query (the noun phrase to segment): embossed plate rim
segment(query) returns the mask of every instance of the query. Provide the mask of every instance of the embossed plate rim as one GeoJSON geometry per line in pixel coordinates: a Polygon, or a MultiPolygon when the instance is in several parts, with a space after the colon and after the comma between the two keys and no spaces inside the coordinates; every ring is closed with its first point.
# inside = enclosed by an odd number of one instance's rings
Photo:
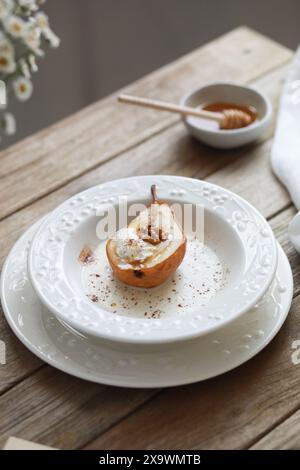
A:
{"type": "Polygon", "coordinates": [[[267,290],[273,279],[277,263],[277,248],[275,238],[269,224],[256,209],[244,199],[228,190],[207,182],[190,178],[162,175],[148,175],[115,180],[90,188],[68,199],[54,210],[42,223],[32,241],[29,256],[29,275],[36,291],[42,301],[56,316],[76,329],[95,336],[117,341],[133,343],[154,343],[179,341],[206,334],[223,326],[249,310],[267,290]],[[52,265],[49,261],[43,265],[41,261],[47,251],[54,250],[56,259],[61,259],[66,240],[77,226],[88,218],[98,204],[113,202],[118,196],[133,193],[138,194],[141,199],[147,197],[149,185],[154,181],[157,183],[163,198],[177,200],[187,194],[192,202],[202,202],[210,210],[221,216],[225,214],[242,242],[245,253],[251,252],[253,257],[247,271],[240,281],[240,288],[235,290],[234,302],[227,296],[231,304],[223,303],[219,305],[217,311],[213,302],[206,307],[207,312],[210,307],[217,315],[207,316],[204,321],[195,321],[194,316],[187,317],[179,324],[167,319],[156,320],[130,319],[111,314],[78,295],[66,280],[65,269],[62,261],[57,263],[57,278],[49,283],[52,265]],[[64,221],[64,215],[72,213],[75,221],[68,221],[69,227],[64,221]],[[48,267],[44,276],[38,277],[45,265],[48,267]],[[252,247],[248,241],[251,236],[256,240],[252,247]],[[268,265],[263,266],[263,261],[268,257],[268,265]],[[260,276],[260,284],[256,281],[260,276]]]}

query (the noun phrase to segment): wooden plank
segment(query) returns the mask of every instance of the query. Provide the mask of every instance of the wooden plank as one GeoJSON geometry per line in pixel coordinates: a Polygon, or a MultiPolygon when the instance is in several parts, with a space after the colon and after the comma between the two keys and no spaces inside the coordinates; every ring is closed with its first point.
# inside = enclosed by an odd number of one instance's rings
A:
{"type": "MultiPolygon", "coordinates": [[[[288,203],[289,199],[282,187],[272,175],[268,164],[270,143],[266,142],[263,146],[252,146],[232,152],[225,153],[205,147],[187,136],[182,125],[178,124],[172,128],[120,156],[79,178],[55,192],[37,201],[28,207],[0,222],[0,262],[1,264],[11,246],[21,233],[37,219],[48,212],[59,202],[71,195],[94,184],[111,179],[112,175],[116,178],[136,174],[147,174],[163,173],[185,175],[211,179],[236,191],[243,196],[257,203],[258,208],[267,216],[282,209],[288,203]],[[257,202],[257,183],[259,173],[261,181],[268,181],[270,190],[264,184],[260,185],[266,189],[264,197],[260,197],[257,202]],[[272,197],[267,196],[271,191],[272,197]]],[[[10,361],[4,369],[0,379],[0,390],[4,391],[40,366],[40,362],[29,353],[24,356],[24,347],[18,347],[19,342],[9,340],[13,336],[5,322],[0,327],[0,334],[7,342],[10,361]],[[16,369],[9,367],[14,360],[16,369]],[[26,357],[26,367],[24,367],[23,357],[26,357]]],[[[258,88],[268,92],[275,106],[285,68],[269,74],[255,83],[258,88]]]]}
{"type": "Polygon", "coordinates": [[[290,204],[290,196],[271,171],[270,164],[270,157],[272,142],[273,141],[269,140],[259,147],[255,147],[250,151],[240,158],[235,160],[232,164],[226,166],[208,177],[207,180],[211,182],[222,186],[233,191],[246,199],[262,212],[266,218],[270,218],[273,214],[286,207],[290,204]]]}
{"type": "MultiPolygon", "coordinates": [[[[282,423],[276,427],[270,432],[250,448],[253,450],[300,450],[300,411],[298,410],[282,423]]],[[[296,366],[299,369],[300,365],[296,366]]]]}
{"type": "Polygon", "coordinates": [[[0,406],[0,448],[4,444],[8,437],[12,435],[25,439],[63,449],[77,447],[81,442],[85,442],[139,406],[154,395],[156,390],[134,390],[103,386],[82,381],[69,376],[49,367],[45,367],[37,373],[15,387],[8,403],[9,394],[3,394],[0,406]],[[55,429],[55,435],[51,432],[55,429]]]}
{"type": "MultiPolygon", "coordinates": [[[[152,448],[231,447],[245,446],[260,433],[268,429],[300,400],[296,390],[300,380],[299,374],[291,364],[289,355],[291,339],[297,334],[300,314],[300,295],[296,300],[288,321],[280,334],[268,348],[247,364],[228,374],[206,382],[163,392],[155,398],[156,391],[130,391],[89,384],[72,378],[49,367],[44,368],[0,396],[0,442],[10,435],[20,436],[43,444],[64,448],[79,448],[90,442],[88,448],[125,448],[133,446],[136,439],[136,446],[152,448]],[[271,413],[268,407],[274,397],[274,387],[278,390],[278,402],[271,413]],[[125,417],[130,415],[105,434],[102,434],[116,422],[125,417]],[[131,414],[151,397],[151,403],[131,414]],[[21,402],[17,418],[15,412],[15,404],[21,402]],[[244,436],[241,444],[239,434],[244,436]],[[245,426],[247,431],[241,432],[245,426]],[[72,430],[69,434],[66,429],[72,430]]],[[[291,246],[284,228],[294,213],[294,208],[289,208],[271,221],[276,235],[289,256],[293,268],[298,294],[300,287],[300,268],[297,254],[291,246]]]]}
{"type": "MultiPolygon", "coordinates": [[[[1,154],[0,219],[48,193],[60,187],[79,175],[141,142],[176,122],[178,118],[172,116],[130,107],[116,105],[115,95],[105,100],[18,144],[1,154]]],[[[291,57],[291,51],[246,28],[239,28],[230,33],[137,82],[126,89],[130,93],[177,101],[181,95],[190,89],[220,77],[224,80],[247,82],[287,62],[291,57]]]]}

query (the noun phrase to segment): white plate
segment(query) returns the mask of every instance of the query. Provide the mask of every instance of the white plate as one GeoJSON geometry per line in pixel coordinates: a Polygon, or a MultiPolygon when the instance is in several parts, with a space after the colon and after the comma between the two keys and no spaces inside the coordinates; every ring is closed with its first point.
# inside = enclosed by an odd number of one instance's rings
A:
{"type": "Polygon", "coordinates": [[[1,297],[4,313],[11,328],[24,345],[40,358],[51,365],[74,376],[99,383],[128,387],[167,387],[200,381],[223,373],[236,367],[251,358],[267,345],[280,329],[289,311],[293,290],[293,280],[289,263],[281,247],[279,247],[279,260],[275,279],[268,292],[257,306],[229,325],[216,332],[200,338],[169,345],[124,345],[86,337],[65,326],[54,317],[39,300],[31,285],[27,270],[27,257],[30,244],[37,227],[37,223],[23,235],[12,249],[3,267],[1,279],[1,297]]]}
{"type": "Polygon", "coordinates": [[[77,377],[95,382],[126,387],[166,387],[200,381],[224,373],[245,362],[256,354],[267,345],[280,329],[289,311],[293,293],[293,279],[289,263],[280,245],[278,266],[275,278],[269,290],[256,306],[240,318],[220,330],[203,337],[175,344],[161,345],[120,345],[94,338],[85,337],[58,321],[39,300],[31,285],[27,271],[27,257],[30,244],[37,227],[37,223],[23,235],[12,249],[3,267],[1,278],[1,298],[3,310],[10,327],[27,348],[47,363],[61,370],[77,377]]]}
{"type": "Polygon", "coordinates": [[[69,199],[50,214],[44,221],[34,237],[29,254],[29,273],[33,285],[41,300],[58,318],[85,333],[116,341],[134,343],[165,343],[199,336],[220,328],[251,308],[264,294],[272,282],[277,264],[277,247],[271,228],[259,212],[242,198],[217,186],[198,180],[187,178],[155,175],[122,179],[91,188],[69,199]],[[96,226],[100,219],[96,214],[97,208],[110,204],[117,206],[120,197],[128,196],[128,205],[135,202],[149,202],[150,185],[157,183],[159,198],[171,202],[190,203],[203,205],[205,210],[204,220],[205,242],[210,258],[207,263],[204,254],[191,245],[186,258],[174,277],[159,287],[148,291],[131,287],[127,293],[122,284],[115,282],[112,288],[109,266],[105,256],[100,257],[97,269],[105,268],[101,274],[104,285],[97,284],[99,291],[97,304],[87,298],[88,292],[82,279],[82,267],[78,261],[79,253],[87,243],[96,246],[100,243],[96,236],[96,226]],[[228,271],[226,281],[216,292],[216,276],[220,275],[216,260],[220,261],[222,281],[228,271]],[[147,304],[152,304],[152,311],[159,309],[160,318],[148,318],[147,304]],[[193,260],[196,251],[201,256],[200,260],[193,260]],[[213,264],[216,268],[215,272],[210,272],[213,264]],[[106,291],[111,293],[105,301],[106,291]],[[208,268],[204,270],[205,262],[208,268]]]}

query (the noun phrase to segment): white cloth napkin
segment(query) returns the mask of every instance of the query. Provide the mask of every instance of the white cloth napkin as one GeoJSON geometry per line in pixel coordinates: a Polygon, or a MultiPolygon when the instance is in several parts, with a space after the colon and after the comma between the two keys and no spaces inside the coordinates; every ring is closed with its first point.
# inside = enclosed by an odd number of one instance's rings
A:
{"type": "Polygon", "coordinates": [[[271,161],[274,172],[288,190],[293,201],[298,210],[300,210],[300,45],[294,59],[289,69],[287,77],[282,93],[279,110],[277,126],[272,151],[271,161]]]}

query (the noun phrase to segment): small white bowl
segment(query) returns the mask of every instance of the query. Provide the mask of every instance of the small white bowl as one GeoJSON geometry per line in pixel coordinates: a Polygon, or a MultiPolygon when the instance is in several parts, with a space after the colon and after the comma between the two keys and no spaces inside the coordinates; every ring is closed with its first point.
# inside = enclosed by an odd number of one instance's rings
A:
{"type": "Polygon", "coordinates": [[[181,105],[194,107],[215,102],[225,102],[240,105],[248,106],[250,105],[255,107],[258,113],[259,119],[248,126],[243,128],[232,130],[220,130],[218,124],[212,121],[191,117],[187,117],[183,118],[185,124],[190,133],[196,138],[208,145],[218,148],[235,148],[249,143],[256,140],[263,135],[271,121],[272,111],[272,106],[268,98],[259,92],[250,87],[236,85],[228,83],[215,83],[210,85],[199,88],[194,91],[187,94],[181,100],[181,105]]]}
{"type": "Polygon", "coordinates": [[[28,257],[29,276],[39,298],[60,320],[85,334],[123,343],[168,343],[200,336],[221,328],[253,307],[263,296],[273,281],[277,263],[277,245],[270,226],[254,207],[230,191],[203,181],[183,177],[153,175],[121,179],[96,186],[74,196],[59,206],[44,220],[33,238],[28,257]],[[157,288],[147,290],[125,286],[113,279],[105,254],[105,241],[97,238],[96,227],[101,219],[99,209],[110,207],[118,208],[121,196],[128,199],[128,207],[133,203],[147,203],[149,199],[149,188],[154,181],[157,185],[159,197],[171,204],[175,203],[183,207],[187,204],[204,208],[204,245],[198,246],[196,240],[189,240],[185,259],[173,278],[157,288]],[[92,262],[84,266],[78,260],[79,253],[86,244],[91,247],[95,247],[92,262]],[[152,307],[154,312],[161,311],[160,319],[145,315],[152,307]]]}

